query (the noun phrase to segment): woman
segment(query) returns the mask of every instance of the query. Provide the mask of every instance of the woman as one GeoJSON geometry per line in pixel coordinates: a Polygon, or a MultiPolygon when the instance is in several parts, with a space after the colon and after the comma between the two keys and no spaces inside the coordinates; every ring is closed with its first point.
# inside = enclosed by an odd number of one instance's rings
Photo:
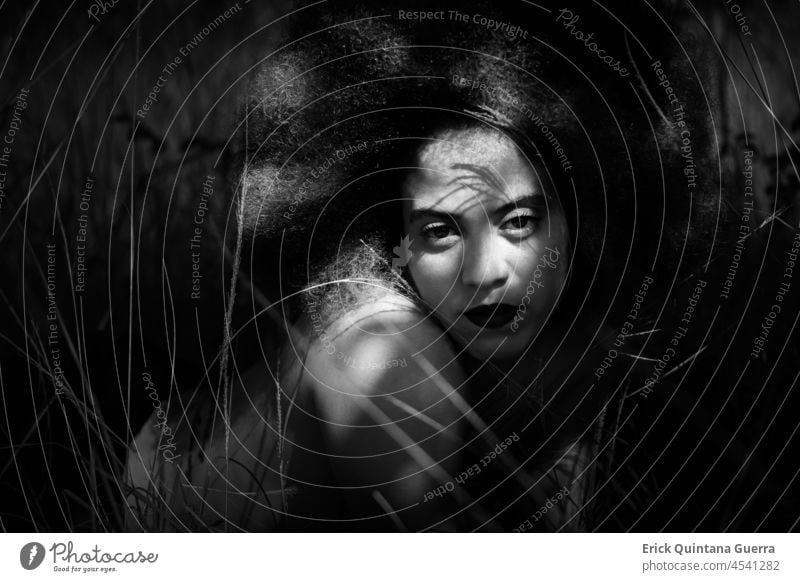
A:
{"type": "MultiPolygon", "coordinates": [[[[404,241],[408,241],[407,277],[416,292],[415,300],[388,288],[315,331],[315,314],[301,320],[301,336],[313,338],[295,382],[291,371],[285,375],[307,398],[298,408],[314,410],[322,430],[312,449],[326,451],[332,471],[325,482],[338,487],[340,519],[359,520],[356,528],[393,527],[412,530],[448,528],[459,530],[481,526],[481,520],[497,520],[471,498],[490,482],[491,463],[513,468],[510,476],[529,486],[518,491],[545,505],[548,496],[574,484],[566,479],[555,487],[552,477],[536,480],[515,458],[531,454],[515,445],[526,426],[500,435],[475,411],[483,401],[501,398],[497,377],[492,381],[491,369],[471,368],[472,361],[487,360],[512,372],[504,381],[525,386],[541,372],[542,347],[553,345],[556,326],[546,329],[563,290],[569,267],[569,238],[566,218],[552,189],[543,187],[544,179],[511,138],[487,124],[474,123],[444,130],[423,142],[401,188],[404,241]],[[492,450],[500,443],[501,458],[492,450]],[[454,480],[467,469],[459,484],[454,480]]],[[[581,437],[575,419],[551,437],[560,444],[581,437]]],[[[323,464],[311,455],[295,452],[294,462],[308,467],[323,464]]],[[[282,361],[302,362],[289,349],[282,361]]],[[[329,493],[317,490],[307,494],[322,500],[329,493]]],[[[565,415],[581,416],[575,407],[565,415]]]]}
{"type": "Polygon", "coordinates": [[[652,148],[636,148],[643,113],[624,106],[636,96],[619,96],[614,110],[599,108],[590,93],[620,83],[532,6],[497,7],[475,3],[475,13],[491,14],[496,22],[525,23],[538,42],[522,45],[518,37],[456,19],[421,21],[388,4],[384,7],[311,8],[301,15],[295,39],[255,77],[242,115],[245,143],[241,174],[241,229],[251,243],[242,256],[252,279],[274,303],[255,313],[268,341],[258,362],[223,394],[180,402],[169,431],[176,439],[169,460],[160,454],[164,433],[147,426],[138,436],[129,459],[131,526],[159,529],[528,531],[582,530],[590,527],[597,476],[610,449],[608,418],[622,399],[619,383],[595,381],[596,371],[616,335],[606,302],[621,290],[632,251],[602,254],[648,224],[632,204],[620,204],[634,175],[652,174],[652,148]],[[614,205],[615,229],[607,231],[608,202],[614,205]],[[614,284],[597,284],[598,272],[614,284]]]}
{"type": "MultiPolygon", "coordinates": [[[[556,324],[550,326],[569,273],[569,228],[561,205],[542,175],[509,136],[488,124],[473,124],[446,130],[425,141],[402,187],[403,227],[409,246],[406,273],[417,294],[415,300],[388,287],[324,326],[313,308],[297,322],[294,337],[282,350],[277,371],[257,365],[234,394],[232,416],[243,430],[232,429],[236,464],[218,475],[233,492],[252,490],[257,482],[264,491],[263,505],[291,512],[293,519],[327,520],[331,527],[426,529],[477,527],[480,505],[460,516],[475,482],[488,477],[498,443],[505,458],[495,461],[521,472],[516,456],[530,454],[514,446],[527,426],[499,436],[474,410],[489,398],[499,398],[491,370],[502,367],[511,373],[502,381],[523,386],[542,373],[542,347],[554,345],[556,324]],[[248,471],[273,437],[256,411],[279,395],[273,373],[290,389],[292,420],[285,423],[288,468],[265,460],[260,480],[248,471]],[[465,468],[471,481],[456,494],[454,481],[465,468]],[[296,482],[297,494],[278,495],[287,481],[296,482]],[[491,369],[472,366],[477,360],[491,360],[491,369]]],[[[550,495],[575,486],[564,468],[578,469],[570,456],[544,478],[523,473],[511,476],[529,486],[519,490],[544,507],[550,495]]],[[[562,397],[557,403],[570,420],[550,437],[560,444],[580,440],[579,409],[562,397]]],[[[201,493],[210,506],[225,487],[209,487],[201,493]]],[[[149,433],[150,444],[139,437],[138,449],[154,451],[155,432],[149,433]]],[[[210,460],[232,457],[213,446],[205,452],[210,460]]],[[[200,473],[187,464],[187,474],[199,476],[208,469],[202,460],[200,473]]],[[[520,525],[530,515],[516,515],[520,525]]],[[[546,412],[557,416],[552,402],[546,412]]],[[[250,515],[246,525],[258,526],[250,515]]]]}

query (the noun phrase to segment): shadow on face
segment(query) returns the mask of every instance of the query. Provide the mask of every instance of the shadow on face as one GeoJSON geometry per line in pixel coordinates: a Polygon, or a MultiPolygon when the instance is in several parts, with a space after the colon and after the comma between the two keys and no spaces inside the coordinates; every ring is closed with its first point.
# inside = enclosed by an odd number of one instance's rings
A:
{"type": "Polygon", "coordinates": [[[418,152],[415,166],[404,183],[403,224],[410,241],[409,273],[419,294],[461,347],[474,356],[481,358],[502,358],[516,356],[538,335],[557,304],[566,281],[569,261],[569,236],[566,218],[554,192],[546,192],[536,168],[512,139],[497,129],[486,127],[472,127],[442,131],[426,141],[418,152]]]}

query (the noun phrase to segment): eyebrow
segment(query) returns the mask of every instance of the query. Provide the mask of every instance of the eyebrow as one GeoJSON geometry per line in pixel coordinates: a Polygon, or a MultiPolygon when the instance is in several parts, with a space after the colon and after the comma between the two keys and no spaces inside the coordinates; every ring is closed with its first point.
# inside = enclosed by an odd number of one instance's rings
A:
{"type": "MultiPolygon", "coordinates": [[[[537,193],[523,196],[515,200],[510,201],[494,210],[491,214],[496,216],[505,214],[517,208],[534,208],[542,205],[546,199],[544,193],[537,193]]],[[[458,220],[460,214],[437,210],[435,206],[415,209],[409,213],[409,224],[427,218],[432,218],[442,220],[458,220]]]]}

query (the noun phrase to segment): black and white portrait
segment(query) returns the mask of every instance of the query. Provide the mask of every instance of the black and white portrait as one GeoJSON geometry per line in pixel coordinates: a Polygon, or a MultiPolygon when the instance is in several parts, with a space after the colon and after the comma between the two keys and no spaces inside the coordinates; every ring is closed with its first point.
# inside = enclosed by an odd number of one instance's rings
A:
{"type": "Polygon", "coordinates": [[[1,4],[0,245],[3,261],[0,349],[3,532],[790,532],[800,525],[798,360],[800,97],[800,7],[795,3],[662,0],[640,2],[439,0],[164,2],[98,1],[67,5],[53,2],[1,4]]]}

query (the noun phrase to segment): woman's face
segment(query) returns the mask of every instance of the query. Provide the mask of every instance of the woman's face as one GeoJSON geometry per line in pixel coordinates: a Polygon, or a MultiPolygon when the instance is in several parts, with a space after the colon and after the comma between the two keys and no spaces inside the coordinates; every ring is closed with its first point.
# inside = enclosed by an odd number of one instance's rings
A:
{"type": "Polygon", "coordinates": [[[534,169],[508,137],[493,129],[471,128],[443,132],[419,151],[416,167],[404,185],[404,230],[411,237],[409,272],[418,292],[455,339],[467,352],[478,358],[502,358],[518,356],[536,336],[555,307],[566,280],[569,258],[567,221],[559,204],[544,191],[534,169]]]}

